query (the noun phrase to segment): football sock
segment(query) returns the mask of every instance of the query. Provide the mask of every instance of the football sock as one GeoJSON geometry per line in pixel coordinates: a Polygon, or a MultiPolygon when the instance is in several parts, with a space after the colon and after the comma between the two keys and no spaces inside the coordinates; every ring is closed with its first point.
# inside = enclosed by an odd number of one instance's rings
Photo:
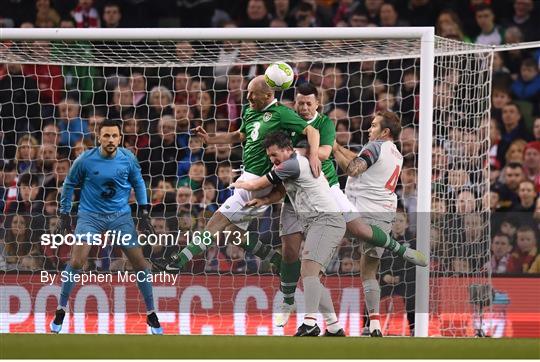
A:
{"type": "Polygon", "coordinates": [[[371,240],[368,241],[369,243],[379,247],[382,247],[391,251],[401,256],[405,253],[406,247],[400,244],[381,229],[375,225],[370,225],[373,234],[371,240]]]}
{"type": "Polygon", "coordinates": [[[240,247],[258,257],[262,260],[266,259],[272,264],[279,270],[281,266],[282,259],[281,254],[277,252],[273,249],[271,245],[264,243],[259,240],[251,237],[248,241],[239,245],[240,247]]]}
{"type": "Polygon", "coordinates": [[[341,327],[338,322],[338,318],[337,318],[332,300],[331,295],[328,289],[323,286],[321,288],[321,295],[319,307],[319,311],[321,312],[326,323],[327,329],[330,333],[335,333],[341,329],[341,327]]]}
{"type": "Polygon", "coordinates": [[[80,273],[81,269],[74,269],[69,263],[66,265],[65,272],[67,273],[67,277],[68,278],[64,277],[65,281],[62,282],[61,289],[60,297],[59,308],[66,310],[69,297],[72,290],[75,284],[74,280],[74,276],[80,273]]]}
{"type": "Polygon", "coordinates": [[[317,313],[319,309],[320,302],[322,290],[322,284],[321,284],[318,276],[310,276],[308,277],[304,277],[303,280],[305,300],[305,305],[306,311],[304,319],[304,323],[310,326],[316,325],[317,313]]]}
{"type": "Polygon", "coordinates": [[[180,268],[184,267],[187,263],[193,259],[193,257],[202,253],[206,250],[207,247],[201,242],[200,244],[196,244],[192,243],[189,244],[177,254],[178,260],[177,264],[180,268]]]}
{"type": "Polygon", "coordinates": [[[365,298],[365,302],[366,306],[370,319],[370,333],[375,329],[380,329],[380,324],[378,318],[380,311],[380,287],[378,281],[375,279],[369,279],[364,281],[363,282],[363,287],[365,298]]]}
{"type": "Polygon", "coordinates": [[[154,311],[154,302],[153,295],[152,284],[149,280],[149,275],[151,274],[150,270],[146,270],[137,272],[141,274],[139,274],[137,280],[137,285],[140,291],[143,296],[146,307],[147,312],[154,311]]]}
{"type": "Polygon", "coordinates": [[[292,263],[288,263],[282,262],[280,270],[280,289],[284,296],[284,302],[287,304],[294,304],[295,298],[295,293],[300,275],[301,264],[300,259],[292,263]]]}

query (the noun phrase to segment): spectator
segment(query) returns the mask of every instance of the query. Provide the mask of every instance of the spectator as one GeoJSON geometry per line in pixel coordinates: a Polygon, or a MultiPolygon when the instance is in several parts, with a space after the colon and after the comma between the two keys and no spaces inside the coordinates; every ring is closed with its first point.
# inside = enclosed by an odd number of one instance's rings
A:
{"type": "Polygon", "coordinates": [[[381,5],[379,12],[380,26],[387,27],[408,26],[409,24],[408,22],[400,19],[399,14],[395,7],[393,3],[387,2],[381,5]]]}
{"type": "Polygon", "coordinates": [[[534,138],[536,141],[540,141],[540,117],[536,117],[533,124],[533,130],[534,138]]]}
{"type": "Polygon", "coordinates": [[[39,172],[45,175],[50,174],[53,170],[54,164],[58,158],[56,146],[49,144],[44,144],[39,147],[38,156],[39,164],[38,168],[39,172]]]}
{"type": "Polygon", "coordinates": [[[288,0],[274,0],[274,10],[273,19],[276,20],[281,20],[285,22],[286,26],[288,26],[292,21],[292,17],[290,11],[290,1],[288,0]]]}
{"type": "Polygon", "coordinates": [[[125,145],[132,145],[134,153],[136,156],[140,150],[149,147],[149,135],[145,133],[141,133],[138,128],[139,123],[132,112],[128,113],[130,114],[125,113],[126,117],[122,123],[122,134],[125,145]]]}
{"type": "Polygon", "coordinates": [[[500,232],[508,236],[512,243],[513,245],[515,240],[516,236],[518,222],[515,217],[512,214],[510,217],[506,217],[502,222],[500,226],[500,232]]]}
{"type": "Polygon", "coordinates": [[[511,241],[508,235],[499,232],[495,234],[492,240],[491,247],[491,259],[490,266],[492,273],[497,274],[503,274],[508,272],[508,263],[510,259],[511,255],[512,247],[511,241]]]}
{"type": "Polygon", "coordinates": [[[163,178],[176,178],[178,171],[178,163],[182,156],[181,146],[177,143],[177,138],[175,133],[176,129],[176,122],[172,116],[168,115],[164,115],[159,119],[157,129],[159,133],[150,137],[150,146],[140,150],[137,156],[141,164],[142,172],[144,178],[150,176],[152,180],[163,178]]]}
{"type": "Polygon", "coordinates": [[[58,125],[60,132],[60,145],[65,146],[72,146],[82,139],[90,139],[90,134],[88,128],[88,122],[80,117],[80,105],[75,98],[68,96],[60,103],[58,105],[59,118],[58,125]]]}
{"type": "Polygon", "coordinates": [[[535,209],[535,205],[538,194],[536,190],[535,186],[533,182],[529,180],[525,180],[520,182],[519,186],[518,191],[519,202],[515,204],[511,210],[511,212],[515,212],[520,219],[521,225],[528,224],[533,225],[533,213],[535,209]]]}
{"type": "MultiPolygon", "coordinates": [[[[5,214],[6,206],[9,200],[9,196],[11,196],[11,200],[15,199],[17,191],[16,188],[16,182],[17,174],[15,165],[12,163],[5,163],[0,169],[0,211],[5,214]],[[10,195],[10,190],[11,192],[12,195],[10,195]]],[[[2,221],[4,217],[0,217],[0,224],[2,221]]]]}
{"type": "MultiPolygon", "coordinates": [[[[70,166],[70,160],[66,158],[62,158],[55,161],[54,167],[54,172],[50,176],[45,178],[43,183],[44,187],[47,192],[55,190],[61,188],[69,170],[70,166]]],[[[77,191],[74,193],[77,195],[77,191]]]]}
{"type": "Polygon", "coordinates": [[[417,141],[418,139],[418,135],[417,131],[415,127],[404,127],[400,135],[401,152],[405,158],[410,157],[416,157],[418,150],[418,145],[417,141]]]}
{"type": "Polygon", "coordinates": [[[154,183],[150,197],[153,210],[158,209],[164,209],[165,197],[168,192],[175,191],[173,184],[169,181],[161,179],[163,180],[158,180],[154,183]]]}
{"type": "Polygon", "coordinates": [[[501,132],[497,121],[494,117],[490,119],[489,134],[490,143],[489,156],[489,163],[492,168],[499,170],[501,167],[501,162],[497,159],[498,147],[501,140],[501,132]]]}
{"type": "Polygon", "coordinates": [[[537,192],[540,192],[540,141],[533,141],[525,145],[523,156],[523,167],[526,177],[534,183],[537,192]]]}
{"type": "MultiPolygon", "coordinates": [[[[385,251],[381,259],[380,271],[381,289],[381,299],[390,296],[400,295],[404,298],[409,326],[411,333],[414,329],[415,295],[415,266],[405,261],[401,258],[393,256],[389,251],[385,251]]],[[[411,233],[408,229],[409,225],[407,213],[398,211],[392,226],[391,236],[402,245],[416,249],[416,241],[411,233]]]]}
{"type": "Polygon", "coordinates": [[[534,4],[533,0],[514,0],[513,8],[514,12],[512,18],[508,19],[506,23],[507,27],[514,26],[518,27],[524,35],[524,40],[527,41],[539,40],[538,34],[537,27],[533,16],[534,4]]]}
{"type": "Polygon", "coordinates": [[[177,70],[174,76],[174,81],[173,85],[174,93],[174,104],[188,104],[189,100],[188,85],[190,81],[190,77],[186,69],[182,68],[177,70]]]}
{"type": "MultiPolygon", "coordinates": [[[[64,270],[65,264],[69,261],[70,257],[71,247],[65,243],[55,248],[49,245],[42,246],[42,253],[45,257],[45,268],[49,270],[58,271],[64,270]]],[[[58,216],[51,216],[47,218],[48,234],[55,234],[56,229],[58,221],[58,216]]]]}
{"type": "Polygon", "coordinates": [[[480,29],[480,34],[478,34],[474,41],[476,44],[491,45],[499,45],[503,43],[503,36],[504,32],[499,26],[495,24],[495,16],[493,10],[489,5],[482,3],[474,8],[476,23],[480,29]]]}
{"type": "Polygon", "coordinates": [[[218,164],[216,175],[217,173],[217,193],[218,191],[217,199],[217,203],[220,205],[224,203],[226,199],[232,195],[233,191],[228,187],[233,181],[233,173],[231,164],[228,162],[224,162],[218,164]]]}
{"type": "Polygon", "coordinates": [[[178,167],[178,175],[180,178],[186,176],[188,173],[192,163],[202,160],[205,153],[202,138],[192,136],[189,140],[189,147],[186,151],[185,155],[179,160],[178,167]]]}
{"type": "Polygon", "coordinates": [[[230,68],[227,77],[227,95],[217,102],[218,106],[217,113],[218,129],[222,129],[226,132],[231,132],[237,130],[240,125],[240,119],[242,108],[243,92],[245,88],[245,84],[244,79],[239,68],[230,68]],[[226,119],[226,127],[220,127],[219,123],[221,119],[226,119]]]}
{"type": "MultiPolygon", "coordinates": [[[[25,77],[29,77],[35,80],[37,83],[39,91],[39,99],[41,104],[44,105],[58,104],[62,100],[62,96],[64,89],[64,79],[62,73],[62,67],[58,65],[46,64],[25,64],[23,67],[23,73],[25,77]]],[[[41,58],[48,58],[51,54],[51,44],[47,41],[35,41],[31,49],[41,58]]]]}
{"type": "Polygon", "coordinates": [[[516,246],[510,257],[507,266],[508,273],[527,273],[535,260],[538,256],[538,253],[536,237],[534,229],[528,225],[522,225],[517,229],[516,246]]]}
{"type": "Polygon", "coordinates": [[[22,260],[22,258],[30,252],[32,245],[29,241],[30,240],[29,217],[21,215],[10,215],[5,222],[6,228],[6,233],[3,245],[2,256],[6,263],[5,270],[19,270],[18,265],[22,260]]]}
{"type": "Polygon", "coordinates": [[[16,140],[20,133],[35,131],[39,129],[42,121],[40,111],[38,84],[34,78],[24,76],[23,71],[23,65],[16,63],[0,65],[0,118],[3,120],[0,123],[0,134],[4,134],[0,139],[0,148],[3,148],[3,153],[0,149],[0,156],[4,159],[13,159],[15,155],[16,150],[15,146],[16,140]]]}
{"type": "Polygon", "coordinates": [[[407,218],[410,223],[411,231],[414,233],[416,229],[417,184],[417,178],[416,171],[413,164],[410,162],[404,162],[401,174],[400,176],[402,187],[401,189],[397,191],[398,196],[408,217],[407,218]]]}
{"type": "Polygon", "coordinates": [[[38,142],[33,136],[29,135],[25,135],[21,137],[17,143],[17,149],[15,157],[15,162],[18,173],[22,173],[26,172],[31,173],[37,172],[39,170],[38,159],[38,142]]]}
{"type": "Polygon", "coordinates": [[[77,28],[95,28],[100,27],[100,20],[98,11],[93,7],[93,0],[79,0],[78,4],[75,8],[71,13],[71,15],[75,20],[77,28]]]}
{"type": "Polygon", "coordinates": [[[321,25],[319,23],[315,13],[315,10],[312,4],[305,2],[301,2],[296,9],[294,16],[294,22],[293,26],[298,27],[316,27],[321,25]]]}
{"type": "Polygon", "coordinates": [[[6,216],[15,215],[23,215],[31,217],[27,226],[29,230],[28,238],[25,240],[38,245],[41,235],[45,232],[44,199],[44,194],[43,189],[39,185],[39,180],[37,176],[26,173],[19,177],[18,182],[18,200],[9,204],[6,211],[6,216]]]}
{"type": "Polygon", "coordinates": [[[270,18],[267,7],[266,2],[262,0],[249,0],[247,4],[246,11],[246,16],[245,20],[241,21],[241,27],[268,27],[270,22],[270,18]]]}
{"type": "Polygon", "coordinates": [[[56,10],[51,7],[50,0],[37,0],[35,5],[36,9],[35,18],[34,22],[37,28],[52,28],[58,26],[60,22],[60,16],[56,10]]]}
{"type": "MultiPolygon", "coordinates": [[[[114,88],[111,101],[108,112],[108,118],[113,119],[121,119],[124,113],[132,114],[133,110],[133,94],[129,85],[124,83],[126,82],[120,81],[118,85],[114,88]]],[[[148,114],[141,114],[141,118],[148,119],[148,114]]],[[[145,129],[143,130],[146,132],[148,131],[145,129]]]]}
{"type": "Polygon", "coordinates": [[[189,213],[191,208],[191,200],[193,196],[193,192],[190,187],[184,186],[180,186],[182,187],[178,187],[176,194],[176,201],[178,209],[177,210],[177,214],[179,215],[185,212],[189,213]]]}
{"type": "Polygon", "coordinates": [[[175,114],[172,108],[173,100],[172,92],[163,86],[156,86],[151,89],[149,96],[149,112],[148,116],[149,124],[148,132],[149,132],[151,136],[159,133],[158,126],[159,120],[164,116],[171,116],[175,114]]]}
{"type": "Polygon", "coordinates": [[[133,98],[131,103],[135,108],[137,114],[146,115],[148,111],[147,107],[148,99],[146,78],[142,71],[133,71],[129,80],[129,84],[133,98]]]}
{"type": "Polygon", "coordinates": [[[497,121],[502,122],[502,109],[508,104],[512,101],[512,99],[508,90],[508,89],[497,87],[498,88],[493,88],[492,93],[492,101],[491,114],[497,121]]]}
{"type": "Polygon", "coordinates": [[[88,122],[89,138],[88,136],[89,142],[90,140],[92,144],[97,146],[97,139],[98,129],[99,125],[105,118],[103,110],[99,109],[94,109],[89,115],[87,120],[88,122]]]}
{"type": "MultiPolygon", "coordinates": [[[[502,114],[502,121],[503,125],[502,130],[502,136],[499,148],[499,155],[504,155],[512,142],[516,139],[521,139],[529,141],[531,138],[526,129],[519,107],[516,103],[511,102],[503,107],[502,114]]],[[[499,160],[504,163],[503,157],[499,157],[499,160]]]]}
{"type": "Polygon", "coordinates": [[[520,201],[517,195],[518,188],[521,181],[525,179],[523,168],[521,164],[517,163],[510,163],[503,168],[503,183],[498,185],[500,198],[500,203],[501,211],[506,211],[511,209],[515,205],[520,201]]]}
{"type": "Polygon", "coordinates": [[[505,164],[512,163],[518,163],[522,164],[523,162],[523,155],[525,147],[527,143],[527,142],[521,139],[517,139],[513,141],[512,142],[508,148],[505,155],[505,164]]]}
{"type": "Polygon", "coordinates": [[[505,63],[505,59],[502,52],[493,52],[492,73],[492,81],[493,89],[502,88],[500,89],[509,90],[513,81],[512,76],[510,70],[505,63]]]}
{"type": "Polygon", "coordinates": [[[460,20],[457,14],[453,10],[449,9],[445,9],[439,13],[436,24],[436,34],[440,36],[455,40],[458,40],[471,43],[471,40],[464,33],[462,29],[462,25],[460,20]]]}
{"type": "Polygon", "coordinates": [[[114,2],[109,2],[104,5],[102,17],[103,21],[102,27],[107,28],[119,28],[124,27],[122,24],[122,13],[121,8],[119,4],[114,2]]]}
{"type": "Polygon", "coordinates": [[[358,8],[351,12],[348,18],[348,26],[353,27],[364,27],[368,26],[369,22],[369,20],[368,16],[364,10],[358,8]]]}
{"type": "Polygon", "coordinates": [[[476,206],[475,195],[470,190],[464,189],[457,194],[456,203],[456,212],[464,216],[467,214],[470,214],[476,211],[476,206]]]}
{"type": "MultiPolygon", "coordinates": [[[[519,73],[519,67],[523,58],[523,51],[520,49],[514,49],[503,53],[504,60],[504,64],[506,64],[511,74],[515,74],[519,73]]],[[[522,31],[516,26],[511,26],[506,28],[505,35],[505,44],[515,44],[523,42],[524,40],[522,31]]]]}
{"type": "Polygon", "coordinates": [[[206,165],[201,161],[197,161],[199,162],[192,163],[189,169],[188,175],[179,179],[179,187],[182,186],[190,187],[192,191],[200,190],[205,179],[207,175],[206,165]]]}
{"type": "Polygon", "coordinates": [[[512,83],[512,91],[515,97],[521,100],[532,102],[535,106],[538,112],[538,107],[537,103],[540,102],[540,74],[538,74],[538,64],[531,58],[526,58],[521,62],[519,78],[512,83]]]}
{"type": "Polygon", "coordinates": [[[384,4],[383,0],[365,0],[364,2],[364,6],[369,19],[370,24],[377,24],[377,26],[380,22],[379,17],[381,6],[384,4]]]}

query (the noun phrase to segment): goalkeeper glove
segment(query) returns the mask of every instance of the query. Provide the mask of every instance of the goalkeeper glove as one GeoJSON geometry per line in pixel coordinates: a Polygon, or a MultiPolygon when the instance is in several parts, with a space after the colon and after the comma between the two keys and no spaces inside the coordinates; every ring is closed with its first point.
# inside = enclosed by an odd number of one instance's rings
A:
{"type": "Polygon", "coordinates": [[[155,234],[155,231],[153,226],[151,223],[149,209],[150,209],[150,205],[146,204],[148,205],[141,205],[138,207],[138,211],[137,213],[139,221],[139,227],[141,231],[142,232],[148,235],[151,234],[155,234]]]}
{"type": "Polygon", "coordinates": [[[61,213],[57,216],[59,216],[55,231],[55,234],[60,234],[64,235],[70,233],[71,231],[71,218],[69,214],[65,213],[61,213]]]}

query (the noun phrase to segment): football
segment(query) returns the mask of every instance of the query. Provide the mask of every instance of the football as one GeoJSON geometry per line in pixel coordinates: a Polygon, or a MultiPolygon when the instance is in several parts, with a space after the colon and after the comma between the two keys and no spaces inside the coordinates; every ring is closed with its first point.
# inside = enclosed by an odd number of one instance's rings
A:
{"type": "Polygon", "coordinates": [[[287,63],[283,62],[272,63],[265,71],[265,80],[268,85],[275,90],[284,90],[289,88],[293,84],[294,78],[294,71],[287,63]]]}

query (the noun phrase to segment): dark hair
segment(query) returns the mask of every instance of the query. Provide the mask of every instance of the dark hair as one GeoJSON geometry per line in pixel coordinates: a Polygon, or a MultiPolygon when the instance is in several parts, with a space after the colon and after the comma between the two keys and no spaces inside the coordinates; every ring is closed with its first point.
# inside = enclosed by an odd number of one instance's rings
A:
{"type": "Polygon", "coordinates": [[[388,128],[393,139],[396,140],[398,139],[402,129],[401,125],[401,121],[396,113],[388,111],[380,111],[375,114],[375,116],[383,117],[380,123],[382,131],[383,129],[388,128]]]}
{"type": "Polygon", "coordinates": [[[102,121],[99,126],[99,132],[101,132],[101,129],[105,127],[117,127],[121,134],[122,128],[121,122],[115,119],[106,119],[102,121]]]}
{"type": "Polygon", "coordinates": [[[313,94],[317,100],[319,95],[317,89],[313,84],[309,83],[303,83],[296,87],[296,94],[299,94],[307,96],[313,94]]]}
{"type": "Polygon", "coordinates": [[[40,183],[37,176],[30,173],[25,173],[21,175],[20,174],[18,181],[18,186],[36,186],[40,183]]]}
{"type": "Polygon", "coordinates": [[[276,131],[271,133],[266,136],[263,142],[263,145],[265,149],[270,147],[274,145],[281,149],[288,148],[292,148],[292,143],[290,138],[288,134],[282,131],[276,131]]]}
{"type": "Polygon", "coordinates": [[[511,244],[511,242],[510,237],[506,234],[503,233],[499,231],[499,232],[496,233],[493,237],[492,241],[497,237],[505,237],[510,244],[511,244]]]}
{"type": "Polygon", "coordinates": [[[108,7],[117,7],[120,12],[122,12],[122,11],[121,7],[119,3],[115,1],[107,1],[103,7],[103,10],[108,7]]]}
{"type": "Polygon", "coordinates": [[[532,226],[527,224],[525,224],[518,227],[517,232],[531,232],[535,233],[535,232],[532,226]]]}
{"type": "Polygon", "coordinates": [[[523,59],[520,66],[523,67],[535,68],[537,71],[537,66],[535,61],[531,58],[526,58],[524,59],[523,59]]]}
{"type": "Polygon", "coordinates": [[[520,106],[516,102],[512,101],[502,107],[514,106],[517,109],[521,116],[522,114],[522,112],[520,106]]]}
{"type": "Polygon", "coordinates": [[[493,14],[493,10],[491,6],[485,3],[483,3],[476,6],[475,5],[474,12],[475,14],[480,11],[488,10],[492,12],[493,14]]]}
{"type": "Polygon", "coordinates": [[[313,5],[309,3],[305,2],[302,2],[298,5],[297,10],[297,11],[301,11],[306,12],[306,11],[313,12],[314,10],[313,5]]]}
{"type": "Polygon", "coordinates": [[[521,163],[517,162],[511,162],[506,164],[505,168],[510,168],[514,169],[518,168],[523,170],[523,167],[521,163]]]}

